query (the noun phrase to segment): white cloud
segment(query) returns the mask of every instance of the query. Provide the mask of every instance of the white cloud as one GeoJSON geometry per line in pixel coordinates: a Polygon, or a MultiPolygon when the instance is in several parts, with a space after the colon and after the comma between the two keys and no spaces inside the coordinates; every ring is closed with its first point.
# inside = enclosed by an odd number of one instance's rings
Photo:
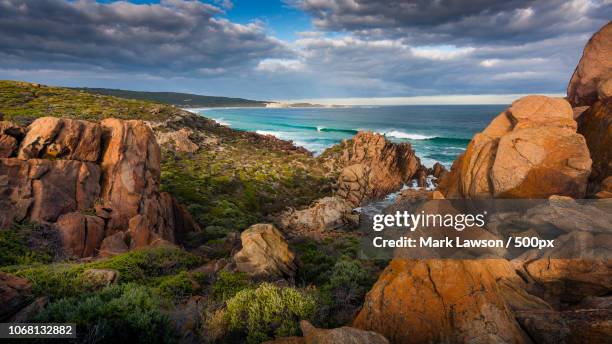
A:
{"type": "Polygon", "coordinates": [[[293,72],[302,71],[305,66],[300,60],[292,59],[264,59],[258,63],[255,69],[258,71],[267,72],[293,72]]]}
{"type": "Polygon", "coordinates": [[[450,46],[441,46],[437,47],[420,47],[412,48],[411,50],[414,55],[418,57],[423,58],[434,60],[450,60],[458,58],[463,57],[470,54],[475,51],[475,48],[470,47],[462,48],[458,48],[450,46]]]}

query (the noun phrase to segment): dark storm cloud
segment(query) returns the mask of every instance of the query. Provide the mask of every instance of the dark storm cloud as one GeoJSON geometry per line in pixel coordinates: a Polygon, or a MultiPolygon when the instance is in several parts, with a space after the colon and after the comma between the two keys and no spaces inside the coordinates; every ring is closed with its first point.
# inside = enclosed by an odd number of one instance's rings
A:
{"type": "Polygon", "coordinates": [[[94,1],[32,0],[0,0],[0,57],[2,69],[79,69],[151,72],[157,75],[213,75],[244,66],[251,66],[264,57],[287,54],[288,50],[283,43],[267,36],[261,24],[255,23],[240,25],[219,17],[225,9],[231,8],[231,1],[218,1],[208,4],[197,1],[163,0],[158,4],[134,4],[126,2],[98,3],[94,1]]]}
{"type": "Polygon", "coordinates": [[[372,37],[401,37],[415,44],[463,44],[484,43],[493,44],[520,43],[549,38],[568,33],[591,33],[612,17],[612,4],[607,0],[510,0],[506,1],[490,0],[419,0],[415,1],[397,0],[289,0],[290,3],[304,10],[313,17],[313,23],[320,29],[335,31],[346,31],[363,36],[372,37]]]}

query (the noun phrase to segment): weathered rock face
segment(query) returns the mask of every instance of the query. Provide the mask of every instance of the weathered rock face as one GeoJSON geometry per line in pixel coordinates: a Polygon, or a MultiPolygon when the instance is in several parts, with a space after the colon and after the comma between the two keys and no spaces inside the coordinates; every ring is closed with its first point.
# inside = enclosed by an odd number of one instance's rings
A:
{"type": "MultiPolygon", "coordinates": [[[[341,145],[339,153],[334,155],[331,160],[337,169],[341,171],[338,183],[338,193],[348,199],[355,205],[368,200],[380,199],[389,193],[398,190],[405,183],[411,180],[420,166],[420,161],[416,156],[409,143],[394,144],[390,142],[382,135],[370,132],[360,132],[350,140],[345,142],[341,145]]],[[[328,155],[324,153],[321,158],[326,159],[328,155]]]]}
{"type": "Polygon", "coordinates": [[[23,128],[11,122],[5,121],[0,121],[0,158],[6,158],[11,157],[16,153],[18,146],[18,142],[22,139],[25,134],[23,128]]]}
{"type": "Polygon", "coordinates": [[[423,343],[440,342],[449,343],[490,342],[519,343],[529,342],[503,300],[496,278],[482,261],[438,260],[408,260],[396,258],[389,264],[367,296],[362,309],[354,321],[353,326],[380,333],[394,343],[423,343]]]}
{"type": "Polygon", "coordinates": [[[241,234],[242,249],[233,256],[238,270],[257,278],[290,278],[295,275],[296,267],[294,261],[295,255],[289,248],[281,232],[276,229],[272,224],[257,224],[250,227],[241,234]]]}
{"type": "Polygon", "coordinates": [[[304,343],[311,344],[330,344],[341,343],[364,344],[385,344],[389,343],[386,338],[376,332],[360,330],[358,329],[346,326],[332,329],[320,329],[315,327],[307,321],[301,321],[300,325],[304,338],[304,343]]]}
{"type": "Polygon", "coordinates": [[[598,90],[607,91],[609,86],[603,84],[612,77],[612,22],[607,24],[598,32],[594,34],[585,47],[582,57],[570,81],[567,90],[568,99],[573,107],[584,106],[591,106],[598,98],[598,90]]]}
{"type": "Polygon", "coordinates": [[[612,98],[608,98],[596,102],[586,111],[581,116],[578,120],[579,126],[578,132],[584,136],[592,158],[593,162],[592,172],[590,178],[592,182],[598,184],[607,177],[612,175],[612,98]]]}
{"type": "Polygon", "coordinates": [[[191,140],[190,137],[193,133],[192,131],[186,128],[182,128],[182,129],[174,131],[166,132],[156,132],[157,141],[161,146],[166,146],[172,150],[179,152],[188,153],[194,153],[199,149],[198,145],[191,140]]]}
{"type": "Polygon", "coordinates": [[[31,284],[28,280],[4,273],[0,271],[0,303],[3,307],[0,307],[0,321],[7,319],[24,307],[32,300],[31,284]]]}
{"type": "Polygon", "coordinates": [[[440,183],[438,190],[443,192],[446,198],[547,198],[553,194],[581,198],[585,195],[588,176],[591,169],[591,159],[584,138],[576,132],[576,125],[570,105],[563,99],[540,96],[527,96],[514,102],[511,107],[497,116],[484,131],[475,135],[464,154],[455,161],[451,170],[440,183]]]}
{"type": "Polygon", "coordinates": [[[105,120],[100,124],[75,120],[46,117],[35,120],[28,128],[24,138],[19,128],[7,122],[1,122],[0,134],[15,140],[3,155],[9,156],[17,154],[17,158],[0,158],[0,228],[8,226],[14,221],[28,220],[55,225],[61,235],[65,253],[70,256],[86,257],[95,255],[102,246],[106,255],[113,255],[125,251],[124,247],[133,248],[166,242],[172,243],[182,239],[187,231],[199,230],[188,212],[168,194],[160,192],[160,149],[150,128],[142,121],[105,120]],[[120,232],[125,234],[118,236],[113,235],[120,232]]]}
{"type": "Polygon", "coordinates": [[[99,125],[91,122],[51,117],[44,117],[36,120],[28,127],[27,133],[20,146],[18,158],[23,159],[50,158],[96,162],[100,156],[101,130],[99,125]]]}
{"type": "Polygon", "coordinates": [[[314,231],[324,231],[357,225],[359,221],[359,216],[353,210],[352,204],[343,198],[336,196],[332,197],[327,197],[317,200],[308,208],[301,210],[289,210],[281,214],[278,219],[279,225],[287,232],[314,231]]]}
{"type": "Polygon", "coordinates": [[[85,211],[92,208],[95,200],[99,195],[100,167],[92,163],[69,160],[49,160],[39,159],[23,160],[15,158],[0,158],[0,217],[0,227],[3,228],[10,225],[14,221],[29,220],[39,222],[55,222],[60,215],[77,211],[85,211]]]}
{"type": "Polygon", "coordinates": [[[517,318],[523,327],[537,343],[549,344],[562,343],[608,343],[612,337],[612,310],[608,309],[590,309],[588,310],[571,310],[559,312],[550,310],[526,311],[517,312],[517,318]]]}

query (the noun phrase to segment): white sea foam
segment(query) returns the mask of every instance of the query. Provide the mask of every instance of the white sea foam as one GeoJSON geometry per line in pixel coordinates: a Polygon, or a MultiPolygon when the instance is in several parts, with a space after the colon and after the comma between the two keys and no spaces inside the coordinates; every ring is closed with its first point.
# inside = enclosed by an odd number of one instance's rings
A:
{"type": "Polygon", "coordinates": [[[223,118],[211,118],[212,120],[221,125],[227,126],[231,126],[231,123],[227,121],[223,118]]]}
{"type": "Polygon", "coordinates": [[[400,131],[396,130],[393,130],[389,131],[383,132],[383,134],[390,137],[406,139],[419,140],[424,140],[433,138],[433,136],[428,136],[419,134],[415,134],[407,133],[400,131]]]}
{"type": "Polygon", "coordinates": [[[326,128],[322,126],[317,126],[316,128],[318,132],[320,132],[324,129],[326,128]]]}
{"type": "Polygon", "coordinates": [[[282,139],[284,136],[282,132],[273,131],[265,130],[256,130],[256,133],[262,135],[269,135],[282,139]]]}

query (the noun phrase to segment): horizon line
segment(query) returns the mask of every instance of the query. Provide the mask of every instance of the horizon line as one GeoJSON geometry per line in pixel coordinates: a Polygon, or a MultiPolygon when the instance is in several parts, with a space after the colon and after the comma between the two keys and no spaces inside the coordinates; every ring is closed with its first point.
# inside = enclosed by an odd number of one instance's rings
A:
{"type": "MultiPolygon", "coordinates": [[[[507,105],[520,98],[531,94],[492,94],[490,95],[446,95],[424,96],[398,97],[356,97],[334,98],[311,98],[295,99],[273,100],[273,102],[286,103],[306,103],[326,105],[361,105],[365,106],[372,105],[507,105]]],[[[543,93],[537,95],[542,95],[550,97],[565,97],[565,94],[559,93],[543,93]]]]}

